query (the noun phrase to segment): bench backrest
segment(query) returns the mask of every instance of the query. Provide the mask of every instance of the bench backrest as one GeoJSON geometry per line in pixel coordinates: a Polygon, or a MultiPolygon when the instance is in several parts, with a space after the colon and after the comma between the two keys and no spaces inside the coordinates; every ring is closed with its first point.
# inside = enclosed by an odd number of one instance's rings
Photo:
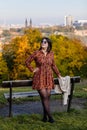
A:
{"type": "MultiPolygon", "coordinates": [[[[17,87],[22,87],[26,86],[27,87],[32,86],[32,79],[30,80],[16,80],[6,81],[2,81],[2,87],[4,88],[17,87]]],[[[74,77],[70,77],[71,83],[79,83],[80,81],[80,76],[76,76],[74,77]]],[[[58,79],[59,78],[54,78],[54,84],[59,84],[58,79]]]]}

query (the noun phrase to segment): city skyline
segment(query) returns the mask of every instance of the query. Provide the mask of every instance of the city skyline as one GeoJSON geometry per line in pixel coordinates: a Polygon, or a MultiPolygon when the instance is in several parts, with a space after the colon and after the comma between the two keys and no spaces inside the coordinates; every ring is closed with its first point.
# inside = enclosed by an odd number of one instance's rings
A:
{"type": "Polygon", "coordinates": [[[70,15],[75,19],[73,20],[87,19],[87,9],[86,11],[87,5],[87,0],[72,0],[74,1],[66,0],[35,0],[16,0],[14,1],[10,0],[0,0],[0,24],[24,24],[26,17],[29,22],[30,18],[32,19],[33,24],[47,23],[54,24],[64,24],[64,16],[70,15]]]}

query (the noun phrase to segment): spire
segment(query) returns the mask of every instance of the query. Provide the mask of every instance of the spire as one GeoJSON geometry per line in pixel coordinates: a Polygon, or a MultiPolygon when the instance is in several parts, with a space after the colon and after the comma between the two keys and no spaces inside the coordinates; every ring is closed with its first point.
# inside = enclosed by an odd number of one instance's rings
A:
{"type": "Polygon", "coordinates": [[[28,26],[28,22],[26,17],[25,24],[25,28],[29,27],[28,26]]]}
{"type": "Polygon", "coordinates": [[[30,17],[30,22],[29,27],[32,28],[32,19],[30,17]]]}

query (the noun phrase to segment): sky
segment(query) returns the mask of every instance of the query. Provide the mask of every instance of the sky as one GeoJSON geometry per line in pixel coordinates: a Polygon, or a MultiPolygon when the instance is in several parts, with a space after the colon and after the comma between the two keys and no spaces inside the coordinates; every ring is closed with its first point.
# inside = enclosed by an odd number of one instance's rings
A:
{"type": "Polygon", "coordinates": [[[56,24],[63,24],[64,22],[64,16],[72,15],[71,16],[73,17],[74,21],[76,20],[80,20],[84,19],[87,20],[87,0],[0,0],[0,24],[24,24],[26,17],[28,21],[31,19],[32,19],[32,24],[39,24],[43,23],[56,24]]]}

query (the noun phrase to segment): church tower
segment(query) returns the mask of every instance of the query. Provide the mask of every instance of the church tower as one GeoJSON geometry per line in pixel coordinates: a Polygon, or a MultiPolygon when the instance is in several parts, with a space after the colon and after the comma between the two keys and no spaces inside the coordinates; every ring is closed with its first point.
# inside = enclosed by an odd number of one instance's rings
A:
{"type": "Polygon", "coordinates": [[[28,22],[26,18],[25,23],[25,28],[29,27],[28,26],[28,22]]]}
{"type": "Polygon", "coordinates": [[[32,28],[32,19],[30,19],[29,27],[32,28]]]}

